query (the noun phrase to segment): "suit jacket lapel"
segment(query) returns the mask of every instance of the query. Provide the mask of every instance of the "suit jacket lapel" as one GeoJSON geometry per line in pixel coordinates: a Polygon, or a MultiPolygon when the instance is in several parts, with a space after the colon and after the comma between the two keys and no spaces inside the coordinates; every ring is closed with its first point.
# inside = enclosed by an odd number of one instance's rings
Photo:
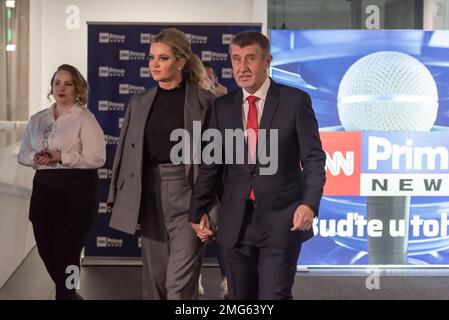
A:
{"type": "Polygon", "coordinates": [[[263,129],[268,130],[270,129],[273,118],[274,115],[279,104],[279,90],[276,84],[272,79],[271,82],[269,89],[267,93],[266,100],[264,105],[263,112],[261,120],[259,127],[259,129],[263,129]]]}
{"type": "Polygon", "coordinates": [[[201,124],[203,124],[206,109],[201,104],[198,95],[198,89],[192,83],[186,82],[186,90],[184,110],[184,122],[185,128],[189,133],[189,139],[183,140],[186,142],[188,141],[190,144],[189,152],[190,160],[185,162],[185,167],[186,177],[188,177],[191,167],[191,165],[196,157],[201,157],[201,130],[193,130],[193,121],[201,121],[201,124]],[[200,142],[194,145],[192,141],[197,141],[200,142]]]}
{"type": "Polygon", "coordinates": [[[243,119],[242,115],[243,101],[243,94],[241,89],[237,90],[234,96],[230,114],[232,115],[233,127],[235,129],[239,129],[243,130],[243,119]]]}
{"type": "MultiPolygon", "coordinates": [[[[258,130],[265,129],[265,134],[266,139],[264,144],[259,143],[259,139],[258,138],[257,151],[258,154],[264,154],[266,151],[266,147],[269,142],[269,131],[271,127],[272,121],[277,109],[279,102],[279,90],[275,82],[272,79],[268,90],[265,102],[259,127],[258,130]]],[[[251,165],[251,172],[255,169],[258,164],[258,159],[256,164],[251,165]]],[[[259,132],[259,138],[261,133],[259,132]]]]}
{"type": "MultiPolygon", "coordinates": [[[[243,111],[243,94],[242,89],[238,89],[234,97],[232,105],[230,107],[231,109],[229,114],[232,116],[233,129],[242,130],[244,133],[244,127],[243,120],[244,122],[243,111]]],[[[244,163],[248,163],[248,148],[247,141],[245,138],[244,143],[244,152],[243,157],[244,163]]],[[[234,156],[237,157],[237,154],[240,150],[235,149],[234,156]]],[[[251,166],[247,165],[249,171],[251,166]]]]}
{"type": "Polygon", "coordinates": [[[146,92],[141,98],[138,102],[139,102],[139,106],[136,111],[134,118],[136,126],[140,131],[140,142],[141,140],[143,145],[144,141],[145,129],[146,123],[148,118],[155,98],[157,93],[157,87],[154,87],[146,92]]]}
{"type": "MultiPolygon", "coordinates": [[[[155,98],[157,93],[157,87],[154,87],[146,92],[141,98],[139,102],[141,106],[140,106],[138,115],[139,119],[137,119],[146,123],[147,119],[149,115],[155,98]]],[[[145,125],[144,123],[143,128],[145,125]]]]}

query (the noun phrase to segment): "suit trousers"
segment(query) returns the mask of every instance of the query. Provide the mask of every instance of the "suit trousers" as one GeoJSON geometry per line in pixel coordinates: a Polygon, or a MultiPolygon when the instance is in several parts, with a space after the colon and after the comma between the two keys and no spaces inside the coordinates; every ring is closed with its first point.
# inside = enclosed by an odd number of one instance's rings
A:
{"type": "Polygon", "coordinates": [[[98,177],[96,169],[49,169],[47,170],[38,170],[34,177],[30,208],[30,219],[33,225],[33,229],[39,255],[42,259],[50,276],[56,285],[56,299],[78,299],[72,282],[67,288],[66,281],[73,272],[66,273],[67,266],[74,266],[80,268],[80,255],[89,231],[92,225],[98,210],[98,177]]]}
{"type": "Polygon", "coordinates": [[[192,190],[186,178],[184,165],[160,164],[144,166],[142,184],[143,182],[140,214],[139,218],[142,230],[143,285],[143,299],[152,299],[187,300],[198,299],[198,284],[204,250],[204,246],[195,233],[188,221],[188,212],[192,190]]]}
{"type": "MultiPolygon", "coordinates": [[[[297,246],[288,248],[277,248],[271,243],[264,226],[258,209],[251,200],[248,200],[237,244],[232,248],[222,247],[226,273],[228,280],[229,299],[234,300],[292,300],[292,295],[291,290],[294,282],[299,254],[301,247],[301,243],[297,246]]],[[[292,232],[289,229],[284,232],[292,232]]]]}

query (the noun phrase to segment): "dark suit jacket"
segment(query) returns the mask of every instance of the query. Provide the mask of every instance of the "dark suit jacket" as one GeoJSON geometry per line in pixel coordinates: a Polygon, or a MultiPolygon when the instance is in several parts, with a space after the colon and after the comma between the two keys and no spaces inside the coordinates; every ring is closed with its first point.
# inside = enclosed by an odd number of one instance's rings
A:
{"type": "MultiPolygon", "coordinates": [[[[313,237],[313,230],[290,232],[295,210],[300,204],[306,204],[314,209],[315,216],[317,217],[325,179],[325,154],[322,149],[317,123],[309,95],[301,90],[278,84],[271,80],[264,107],[259,129],[278,129],[278,171],[272,175],[260,175],[261,164],[202,164],[192,196],[189,220],[199,224],[200,217],[206,212],[214,193],[216,184],[223,178],[223,193],[218,221],[217,241],[225,247],[231,248],[236,244],[241,226],[246,204],[251,188],[253,188],[259,212],[270,239],[276,247],[284,248],[297,246],[302,242],[313,237]]],[[[224,138],[224,129],[243,129],[242,110],[243,94],[241,88],[217,99],[208,120],[208,128],[218,129],[224,138]]],[[[245,148],[245,159],[247,159],[247,148],[245,148]]],[[[268,151],[270,143],[266,143],[268,151]]],[[[225,152],[223,146],[223,158],[225,152]]]]}

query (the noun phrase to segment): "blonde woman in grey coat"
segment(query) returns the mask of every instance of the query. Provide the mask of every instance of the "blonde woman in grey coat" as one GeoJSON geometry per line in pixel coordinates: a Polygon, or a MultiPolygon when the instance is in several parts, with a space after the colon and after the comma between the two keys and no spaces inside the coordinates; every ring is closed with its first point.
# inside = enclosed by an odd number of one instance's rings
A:
{"type": "MultiPolygon", "coordinates": [[[[113,204],[110,227],[133,235],[139,223],[142,230],[143,289],[143,299],[198,299],[198,280],[205,246],[192,229],[188,221],[188,212],[193,185],[199,169],[190,162],[175,165],[170,151],[179,141],[170,141],[170,134],[177,129],[184,129],[189,133],[190,153],[182,156],[191,159],[197,155],[193,149],[193,121],[205,121],[207,111],[214,102],[215,97],[209,90],[211,86],[201,62],[197,56],[192,53],[189,43],[184,33],[176,29],[163,29],[152,41],[150,47],[150,69],[153,79],[158,82],[158,86],[135,95],[131,99],[127,108],[114,161],[108,202],[113,204]]],[[[215,209],[211,208],[211,215],[215,209]]]]}

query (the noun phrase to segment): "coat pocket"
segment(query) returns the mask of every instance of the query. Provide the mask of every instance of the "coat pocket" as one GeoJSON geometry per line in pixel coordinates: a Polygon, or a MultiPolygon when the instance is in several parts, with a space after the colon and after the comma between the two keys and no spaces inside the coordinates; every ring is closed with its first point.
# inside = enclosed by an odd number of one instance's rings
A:
{"type": "Polygon", "coordinates": [[[295,186],[282,191],[277,195],[275,203],[275,206],[279,208],[283,208],[289,206],[293,203],[296,203],[301,201],[303,193],[303,189],[302,186],[295,186]]]}
{"type": "Polygon", "coordinates": [[[120,190],[122,190],[125,183],[126,179],[122,179],[118,185],[117,189],[120,190]]]}

